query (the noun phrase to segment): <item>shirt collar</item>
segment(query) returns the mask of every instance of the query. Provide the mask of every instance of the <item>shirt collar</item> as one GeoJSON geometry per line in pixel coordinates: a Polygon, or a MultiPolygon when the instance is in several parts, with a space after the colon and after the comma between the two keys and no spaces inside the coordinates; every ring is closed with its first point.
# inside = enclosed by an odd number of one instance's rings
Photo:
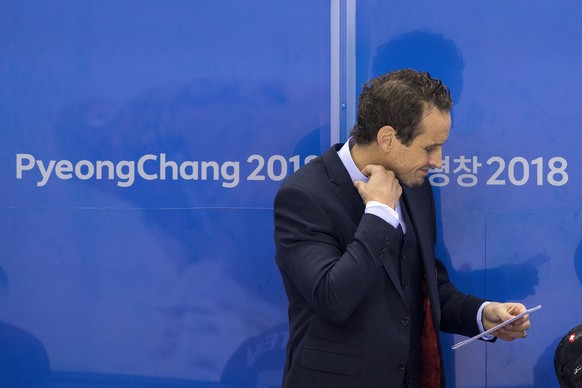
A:
{"type": "Polygon", "coordinates": [[[353,160],[350,150],[354,142],[350,137],[338,152],[337,152],[339,157],[347,171],[349,175],[352,182],[359,180],[366,182],[368,181],[368,178],[358,169],[353,160]]]}

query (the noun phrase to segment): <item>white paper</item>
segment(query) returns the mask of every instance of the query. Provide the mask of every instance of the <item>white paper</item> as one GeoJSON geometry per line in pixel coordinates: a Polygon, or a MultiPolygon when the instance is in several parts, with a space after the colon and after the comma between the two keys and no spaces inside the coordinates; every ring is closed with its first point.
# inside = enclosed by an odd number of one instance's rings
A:
{"type": "Polygon", "coordinates": [[[468,339],[466,339],[455,344],[452,347],[453,350],[457,349],[478,339],[484,336],[488,335],[501,328],[519,319],[527,314],[531,313],[540,309],[543,306],[539,305],[523,312],[516,316],[486,331],[468,339]]]}

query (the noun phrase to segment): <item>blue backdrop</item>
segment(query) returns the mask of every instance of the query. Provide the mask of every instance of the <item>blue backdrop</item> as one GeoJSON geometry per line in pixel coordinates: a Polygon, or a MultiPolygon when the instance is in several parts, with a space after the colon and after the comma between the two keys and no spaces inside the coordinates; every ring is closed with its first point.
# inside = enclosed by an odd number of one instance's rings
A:
{"type": "Polygon", "coordinates": [[[415,67],[441,78],[451,87],[455,101],[451,138],[444,148],[444,168],[431,174],[439,211],[439,253],[460,289],[493,299],[519,301],[529,307],[544,306],[531,317],[533,326],[526,341],[471,344],[453,352],[449,346],[462,338],[443,334],[448,380],[452,387],[557,386],[553,369],[553,352],[562,334],[582,321],[580,294],[582,281],[581,161],[581,78],[582,4],[574,0],[563,0],[558,7],[546,1],[407,1],[353,0],[273,2],[264,0],[120,1],[60,0],[46,3],[5,0],[0,2],[0,176],[4,189],[0,194],[0,378],[9,383],[37,382],[49,386],[131,386],[270,387],[280,385],[286,338],[286,300],[273,255],[272,200],[281,180],[327,148],[337,132],[344,140],[351,118],[337,119],[334,90],[341,86],[344,111],[352,112],[356,99],[344,101],[370,77],[396,68],[415,67]],[[337,62],[352,55],[356,66],[339,66],[340,77],[335,77],[337,62]]]}
{"type": "MultiPolygon", "coordinates": [[[[554,350],[559,340],[569,329],[582,322],[580,294],[582,275],[580,200],[582,192],[580,167],[581,157],[577,149],[582,140],[578,122],[582,112],[582,102],[576,95],[582,85],[582,80],[577,76],[582,60],[580,47],[582,7],[578,1],[564,1],[558,8],[545,1],[491,1],[483,3],[456,1],[357,2],[357,79],[359,84],[371,76],[397,68],[413,67],[428,71],[445,81],[451,87],[455,104],[451,136],[444,149],[444,166],[431,176],[440,213],[439,257],[446,263],[457,286],[467,292],[502,301],[518,301],[531,308],[541,303],[543,309],[531,316],[533,327],[526,341],[490,344],[477,343],[446,353],[448,381],[462,387],[481,386],[557,386],[553,365],[554,350]]],[[[462,338],[443,335],[443,343],[452,344],[462,338]]]]}

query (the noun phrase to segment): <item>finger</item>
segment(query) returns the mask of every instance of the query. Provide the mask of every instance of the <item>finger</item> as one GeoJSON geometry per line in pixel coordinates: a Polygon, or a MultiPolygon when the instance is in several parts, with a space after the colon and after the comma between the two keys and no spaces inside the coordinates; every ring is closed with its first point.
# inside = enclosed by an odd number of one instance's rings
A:
{"type": "Polygon", "coordinates": [[[355,188],[356,188],[364,203],[364,205],[367,201],[365,193],[364,188],[366,185],[366,183],[358,180],[353,182],[355,188]]]}
{"type": "Polygon", "coordinates": [[[502,329],[498,330],[497,330],[492,334],[496,337],[503,340],[507,341],[511,341],[515,339],[514,337],[509,335],[502,329]]]}
{"type": "Polygon", "coordinates": [[[502,332],[501,330],[497,332],[496,337],[505,341],[512,341],[519,337],[518,336],[517,334],[510,334],[507,332],[502,332]]]}
{"type": "Polygon", "coordinates": [[[525,324],[529,325],[529,314],[526,315],[515,322],[514,325],[517,326],[525,325],[525,324]]]}
{"type": "Polygon", "coordinates": [[[517,304],[508,304],[508,308],[507,309],[508,313],[514,315],[514,316],[519,314],[525,311],[526,309],[524,305],[519,303],[515,303],[517,304]]]}
{"type": "Polygon", "coordinates": [[[520,325],[513,325],[507,329],[516,332],[522,332],[525,330],[529,330],[531,326],[531,323],[528,321],[520,325]]]}
{"type": "Polygon", "coordinates": [[[515,331],[517,332],[521,332],[530,328],[531,324],[529,320],[529,316],[527,315],[518,320],[506,326],[507,330],[515,331]]]}
{"type": "Polygon", "coordinates": [[[371,164],[366,166],[362,169],[362,173],[367,177],[372,180],[372,176],[376,175],[380,176],[384,176],[391,172],[385,169],[383,166],[379,165],[375,165],[371,164]]]}
{"type": "Polygon", "coordinates": [[[497,311],[497,315],[499,319],[503,322],[504,322],[515,317],[517,314],[513,314],[513,312],[508,311],[504,309],[500,309],[497,311]]]}
{"type": "Polygon", "coordinates": [[[527,330],[509,330],[505,328],[503,328],[499,330],[499,335],[498,333],[497,337],[507,341],[511,341],[516,339],[523,338],[527,337],[527,330]]]}
{"type": "Polygon", "coordinates": [[[368,177],[377,169],[378,165],[373,165],[369,164],[371,165],[367,165],[360,171],[367,177],[368,177]]]}
{"type": "Polygon", "coordinates": [[[502,337],[504,337],[506,341],[512,341],[516,339],[519,339],[527,337],[527,331],[522,331],[518,332],[508,332],[502,337]]]}

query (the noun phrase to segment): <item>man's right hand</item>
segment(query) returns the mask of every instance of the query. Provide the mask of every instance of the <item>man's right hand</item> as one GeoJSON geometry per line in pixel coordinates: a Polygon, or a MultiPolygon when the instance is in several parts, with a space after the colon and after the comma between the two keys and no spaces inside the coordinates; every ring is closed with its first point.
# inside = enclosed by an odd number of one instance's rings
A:
{"type": "Polygon", "coordinates": [[[402,188],[394,173],[380,165],[366,165],[362,171],[363,174],[368,177],[368,182],[359,181],[355,181],[354,184],[363,200],[365,204],[370,201],[376,201],[389,206],[393,209],[395,209],[402,193],[402,188]]]}

